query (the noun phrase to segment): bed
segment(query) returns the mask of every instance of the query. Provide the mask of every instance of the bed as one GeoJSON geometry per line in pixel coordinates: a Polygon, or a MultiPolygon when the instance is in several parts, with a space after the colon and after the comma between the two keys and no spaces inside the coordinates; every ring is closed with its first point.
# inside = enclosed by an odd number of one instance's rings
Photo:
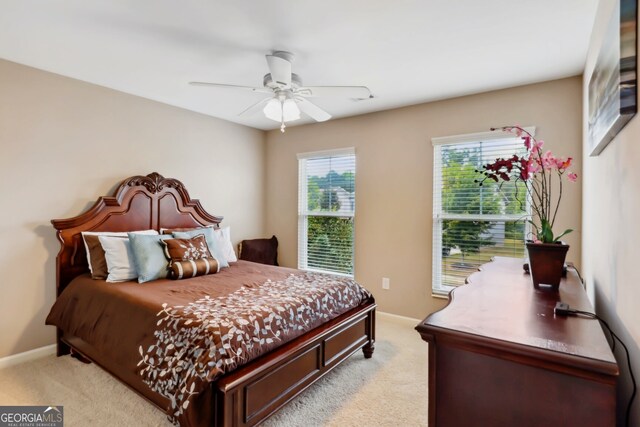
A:
{"type": "MultiPolygon", "coordinates": [[[[197,200],[192,200],[182,182],[153,174],[128,178],[119,185],[112,196],[100,197],[92,207],[77,217],[52,221],[61,244],[56,263],[57,300],[46,322],[57,326],[57,355],[62,356],[70,353],[83,361],[94,362],[168,414],[173,422],[182,425],[251,426],[260,423],[355,352],[362,350],[366,358],[372,357],[375,341],[375,302],[372,296],[353,282],[340,283],[329,276],[238,260],[216,274],[177,281],[165,279],[143,284],[128,282],[113,284],[91,279],[81,232],[119,232],[149,229],[157,230],[219,226],[223,218],[208,214],[197,200]],[[211,316],[235,304],[239,306],[254,304],[252,298],[279,297],[282,293],[300,292],[307,285],[311,294],[299,297],[320,308],[319,289],[335,297],[322,296],[322,315],[306,316],[298,315],[300,325],[275,333],[275,320],[289,316],[289,306],[281,307],[282,317],[274,316],[276,309],[262,308],[265,317],[255,329],[271,335],[260,343],[259,350],[243,344],[244,354],[236,359],[213,359],[214,351],[206,352],[212,345],[208,336],[192,337],[194,315],[199,310],[209,313],[204,325],[210,325],[211,316]],[[175,339],[168,334],[167,324],[180,331],[175,334],[191,337],[183,347],[210,368],[223,363],[221,369],[204,371],[194,361],[193,375],[175,374],[176,365],[164,366],[150,358],[158,354],[165,364],[175,339]],[[168,371],[182,382],[162,380],[168,371]]],[[[254,319],[240,317],[230,322],[234,332],[253,329],[254,319]]],[[[188,360],[182,351],[178,357],[188,360]]]]}

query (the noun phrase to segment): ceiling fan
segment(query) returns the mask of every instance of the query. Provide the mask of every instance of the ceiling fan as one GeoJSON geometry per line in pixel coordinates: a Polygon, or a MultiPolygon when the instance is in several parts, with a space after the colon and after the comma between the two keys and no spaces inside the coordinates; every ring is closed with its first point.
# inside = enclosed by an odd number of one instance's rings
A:
{"type": "Polygon", "coordinates": [[[301,112],[318,122],[326,121],[332,116],[311,102],[306,98],[321,97],[340,97],[358,100],[373,98],[373,96],[368,88],[364,86],[303,86],[301,78],[296,74],[291,72],[294,55],[284,51],[276,51],[266,57],[268,67],[270,72],[264,76],[263,81],[264,87],[260,88],[207,82],[190,82],[189,85],[228,88],[246,90],[258,93],[264,93],[270,95],[247,108],[238,115],[243,116],[249,116],[262,110],[266,117],[281,124],[281,132],[285,131],[285,122],[299,120],[301,112]]]}

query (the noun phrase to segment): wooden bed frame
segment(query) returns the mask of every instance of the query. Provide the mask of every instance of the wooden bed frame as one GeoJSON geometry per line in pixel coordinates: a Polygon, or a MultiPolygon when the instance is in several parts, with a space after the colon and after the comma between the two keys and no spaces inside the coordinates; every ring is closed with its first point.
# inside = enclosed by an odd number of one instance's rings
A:
{"type": "MultiPolygon", "coordinates": [[[[352,354],[362,348],[366,358],[372,357],[375,340],[375,303],[371,301],[348,312],[232,372],[225,375],[212,384],[213,389],[211,407],[215,426],[253,426],[263,421],[352,354]]],[[[146,229],[193,227],[212,225],[217,227],[223,218],[208,214],[197,199],[192,200],[183,184],[175,179],[168,179],[155,172],[146,176],[133,176],[123,181],[112,196],[99,198],[91,208],[77,217],[52,221],[62,246],[56,260],[57,280],[57,296],[77,276],[88,272],[86,254],[81,235],[81,231],[128,231],[146,229]]],[[[102,359],[92,346],[81,339],[57,330],[57,356],[73,353],[96,363],[164,411],[161,398],[153,399],[149,397],[150,390],[130,374],[122,371],[111,361],[102,359]]]]}

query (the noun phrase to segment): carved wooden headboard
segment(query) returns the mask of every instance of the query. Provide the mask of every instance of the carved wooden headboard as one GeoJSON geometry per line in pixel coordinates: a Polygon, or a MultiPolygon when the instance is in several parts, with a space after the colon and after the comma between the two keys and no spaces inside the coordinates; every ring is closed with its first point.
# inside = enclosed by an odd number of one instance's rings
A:
{"type": "Polygon", "coordinates": [[[56,259],[57,281],[57,296],[61,293],[71,280],[81,274],[89,272],[84,244],[80,233],[84,231],[131,231],[149,229],[194,227],[219,224],[223,218],[211,215],[205,211],[198,200],[191,199],[183,184],[178,180],[164,177],[155,172],[145,176],[135,176],[125,179],[112,196],[99,197],[95,204],[87,211],[73,218],[51,220],[62,246],[56,259]]]}

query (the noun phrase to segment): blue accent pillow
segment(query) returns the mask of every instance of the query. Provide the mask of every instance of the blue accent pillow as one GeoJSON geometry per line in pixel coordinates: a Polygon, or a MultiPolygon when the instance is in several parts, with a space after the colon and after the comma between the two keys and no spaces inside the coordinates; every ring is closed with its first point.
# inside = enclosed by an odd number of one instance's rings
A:
{"type": "Polygon", "coordinates": [[[129,240],[133,259],[138,276],[138,282],[143,283],[167,277],[168,267],[168,261],[165,255],[160,241],[174,238],[170,235],[145,235],[132,233],[128,233],[129,240]]]}
{"type": "Polygon", "coordinates": [[[187,231],[175,232],[172,234],[174,238],[185,239],[189,239],[202,234],[204,235],[208,246],[211,253],[218,262],[220,268],[224,268],[229,267],[227,260],[222,251],[217,244],[217,240],[214,234],[214,229],[211,227],[205,227],[187,231]]]}

